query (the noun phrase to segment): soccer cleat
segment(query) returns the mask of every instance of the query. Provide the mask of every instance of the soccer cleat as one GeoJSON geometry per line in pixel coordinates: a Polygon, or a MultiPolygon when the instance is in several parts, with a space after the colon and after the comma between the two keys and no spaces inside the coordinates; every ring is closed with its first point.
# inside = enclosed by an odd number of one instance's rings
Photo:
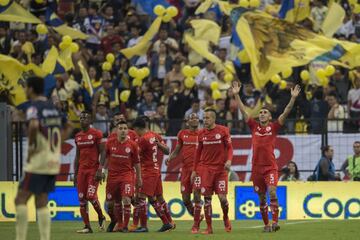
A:
{"type": "Polygon", "coordinates": [[[123,225],[118,223],[117,223],[114,228],[113,231],[114,232],[121,232],[123,228],[123,225]]]}
{"type": "Polygon", "coordinates": [[[127,227],[124,227],[122,230],[123,233],[128,233],[129,231],[127,227]]]}
{"type": "Polygon", "coordinates": [[[213,234],[213,230],[212,227],[209,227],[204,231],[201,233],[207,235],[209,234],[213,234]]]}
{"type": "Polygon", "coordinates": [[[224,224],[226,233],[227,232],[231,232],[232,228],[232,226],[230,222],[229,218],[225,218],[227,219],[224,219],[224,224]]]}
{"type": "Polygon", "coordinates": [[[263,232],[266,233],[272,232],[272,229],[270,225],[265,225],[267,226],[264,226],[263,232]]]}
{"type": "Polygon", "coordinates": [[[191,230],[191,233],[194,234],[199,234],[200,232],[199,227],[193,226],[191,230]]]}
{"type": "Polygon", "coordinates": [[[171,223],[172,227],[172,230],[175,230],[176,228],[176,224],[173,220],[171,223]]]}
{"type": "Polygon", "coordinates": [[[106,231],[109,232],[113,232],[113,230],[116,224],[116,222],[110,222],[110,224],[108,226],[106,231]]]}
{"type": "Polygon", "coordinates": [[[136,225],[132,224],[129,228],[130,233],[131,232],[135,231],[138,227],[138,225],[136,225]]]}
{"type": "Polygon", "coordinates": [[[132,232],[139,233],[144,233],[149,231],[147,227],[140,227],[138,228],[132,232]]]}
{"type": "Polygon", "coordinates": [[[105,216],[101,216],[103,217],[99,217],[98,221],[99,225],[99,229],[100,231],[104,231],[105,229],[105,224],[106,220],[105,216]]]}
{"type": "Polygon", "coordinates": [[[280,225],[279,227],[278,223],[273,223],[271,229],[272,227],[272,231],[276,232],[276,231],[280,230],[280,225]]]}
{"type": "Polygon", "coordinates": [[[75,231],[78,233],[82,234],[86,234],[93,233],[92,229],[90,228],[92,227],[86,226],[82,229],[80,230],[75,231]]]}
{"type": "Polygon", "coordinates": [[[169,223],[170,224],[165,224],[156,232],[166,232],[173,229],[173,225],[169,223]]]}

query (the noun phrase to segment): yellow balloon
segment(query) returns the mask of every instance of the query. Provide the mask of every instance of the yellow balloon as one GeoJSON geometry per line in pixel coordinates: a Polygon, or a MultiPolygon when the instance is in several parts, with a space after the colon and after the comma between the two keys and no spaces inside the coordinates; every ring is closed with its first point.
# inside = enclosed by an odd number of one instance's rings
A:
{"type": "Polygon", "coordinates": [[[326,73],[324,69],[319,69],[315,72],[317,73],[315,74],[317,78],[320,78],[318,79],[326,77],[326,73]]]}
{"type": "Polygon", "coordinates": [[[157,16],[163,16],[161,15],[165,14],[166,10],[164,7],[165,6],[163,6],[159,4],[160,5],[156,5],[153,10],[154,12],[157,16]]]}
{"type": "Polygon", "coordinates": [[[211,81],[210,87],[213,91],[218,89],[219,87],[219,85],[217,81],[213,81],[212,83],[211,81]]]}
{"type": "Polygon", "coordinates": [[[0,4],[1,6],[5,6],[9,4],[10,0],[0,0],[0,4]]]}
{"type": "Polygon", "coordinates": [[[187,77],[185,80],[184,84],[186,88],[190,89],[194,87],[195,83],[195,80],[191,77],[187,77]]]}
{"type": "Polygon", "coordinates": [[[70,46],[70,45],[63,43],[65,42],[60,42],[59,47],[61,50],[65,50],[66,48],[70,46]]]}
{"type": "Polygon", "coordinates": [[[281,82],[281,77],[277,74],[271,77],[271,82],[274,82],[272,83],[277,84],[281,82]]]}
{"type": "Polygon", "coordinates": [[[231,82],[232,81],[234,77],[233,78],[233,74],[229,73],[226,73],[224,76],[224,81],[227,82],[231,82]]]}
{"type": "Polygon", "coordinates": [[[111,63],[107,62],[104,62],[102,65],[102,70],[105,71],[110,71],[112,67],[111,63]]]}
{"type": "Polygon", "coordinates": [[[183,67],[182,72],[183,73],[185,77],[192,77],[192,68],[188,65],[187,65],[183,67]]]}
{"type": "Polygon", "coordinates": [[[292,68],[288,68],[283,71],[281,73],[283,77],[283,78],[287,78],[291,76],[293,71],[292,72],[292,68]]]}
{"type": "Polygon", "coordinates": [[[106,61],[110,62],[111,64],[114,63],[115,59],[115,58],[114,54],[110,53],[109,52],[106,56],[106,61]]]}
{"type": "Polygon", "coordinates": [[[138,78],[135,78],[133,81],[133,86],[138,87],[142,86],[142,79],[138,78]]]}
{"type": "Polygon", "coordinates": [[[300,74],[301,79],[306,82],[307,81],[309,80],[310,76],[309,71],[305,70],[302,70],[300,74]]]}
{"type": "Polygon", "coordinates": [[[36,0],[34,1],[38,4],[40,4],[44,3],[44,0],[36,0]]]}
{"type": "Polygon", "coordinates": [[[330,65],[329,65],[325,68],[325,72],[326,76],[331,76],[335,73],[335,69],[336,70],[334,66],[330,65]]]}
{"type": "Polygon", "coordinates": [[[120,95],[120,100],[123,102],[127,102],[130,96],[130,92],[131,94],[130,90],[125,90],[121,92],[120,95]]]}
{"type": "Polygon", "coordinates": [[[225,73],[229,73],[234,74],[235,72],[235,70],[233,64],[228,62],[229,63],[226,63],[224,67],[225,67],[225,73]]]}
{"type": "Polygon", "coordinates": [[[146,76],[147,73],[145,69],[146,68],[142,68],[138,70],[137,78],[140,78],[141,80],[145,78],[146,78],[147,74],[146,76]]]}
{"type": "Polygon", "coordinates": [[[360,4],[356,4],[354,7],[353,11],[355,14],[359,14],[360,12],[360,4]]]}
{"type": "Polygon", "coordinates": [[[239,6],[244,8],[248,8],[249,6],[249,1],[247,0],[240,0],[239,2],[239,6]]]}
{"type": "Polygon", "coordinates": [[[138,69],[134,66],[133,66],[129,68],[128,72],[131,77],[136,78],[138,73],[138,69]]]}
{"type": "Polygon", "coordinates": [[[215,90],[213,90],[212,93],[212,97],[215,101],[216,100],[221,98],[221,92],[217,89],[215,90]]]}
{"type": "Polygon", "coordinates": [[[196,77],[200,72],[200,68],[197,66],[195,66],[191,68],[191,75],[192,77],[196,77]]]}
{"type": "Polygon", "coordinates": [[[36,32],[39,34],[47,34],[48,32],[48,31],[47,27],[43,24],[38,24],[36,27],[36,32]]]}
{"type": "Polygon", "coordinates": [[[162,21],[166,23],[171,21],[172,17],[168,14],[166,14],[162,19],[162,21]]]}
{"type": "Polygon", "coordinates": [[[319,84],[322,86],[326,87],[328,85],[329,81],[330,80],[326,77],[322,77],[317,80],[319,80],[319,84]]]}
{"type": "Polygon", "coordinates": [[[250,0],[249,2],[249,6],[252,8],[258,8],[260,5],[260,0],[250,0]]]}
{"type": "Polygon", "coordinates": [[[149,76],[150,72],[150,71],[148,67],[143,67],[141,70],[143,71],[144,77],[145,77],[149,76]]]}
{"type": "Polygon", "coordinates": [[[62,42],[63,42],[68,45],[70,45],[72,42],[72,38],[68,35],[66,35],[62,37],[62,42]]]}
{"type": "Polygon", "coordinates": [[[281,80],[279,84],[279,88],[283,90],[284,89],[286,88],[287,84],[288,83],[284,80],[281,80]]]}
{"type": "Polygon", "coordinates": [[[172,17],[174,17],[178,15],[178,9],[176,7],[172,6],[168,7],[166,10],[167,14],[171,16],[172,17]]]}
{"type": "Polygon", "coordinates": [[[73,42],[73,43],[70,44],[70,48],[72,53],[75,53],[79,51],[79,45],[78,44],[73,42]]]}

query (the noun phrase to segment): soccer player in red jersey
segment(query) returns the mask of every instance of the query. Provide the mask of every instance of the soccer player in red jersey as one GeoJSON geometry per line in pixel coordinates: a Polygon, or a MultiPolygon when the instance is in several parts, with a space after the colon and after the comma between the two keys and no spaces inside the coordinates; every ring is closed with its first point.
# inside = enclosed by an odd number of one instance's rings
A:
{"type": "Polygon", "coordinates": [[[101,230],[104,230],[105,224],[105,216],[103,215],[97,195],[97,190],[99,183],[102,179],[102,169],[105,158],[105,147],[102,141],[102,132],[90,127],[91,119],[91,114],[85,111],[80,114],[80,119],[81,131],[75,135],[75,141],[76,147],[75,168],[74,185],[77,186],[78,194],[80,205],[80,212],[86,227],[76,232],[81,233],[92,233],[92,231],[89,220],[88,209],[88,202],[90,202],[93,206],[98,215],[99,226],[101,230]],[[100,164],[99,161],[99,154],[100,156],[100,164]]]}
{"type": "Polygon", "coordinates": [[[139,189],[138,198],[138,203],[141,227],[140,227],[133,232],[148,232],[147,223],[147,209],[146,198],[148,198],[150,203],[154,208],[157,214],[163,222],[163,226],[159,230],[159,232],[164,232],[173,229],[172,219],[170,213],[168,206],[163,197],[163,193],[161,175],[161,166],[158,160],[158,151],[160,150],[165,154],[169,154],[169,149],[159,135],[148,130],[146,126],[146,120],[142,117],[138,117],[133,124],[134,129],[140,137],[138,142],[140,149],[140,158],[143,186],[139,189]]]}
{"type": "Polygon", "coordinates": [[[104,167],[108,169],[108,174],[106,190],[106,197],[107,201],[118,201],[122,200],[124,207],[124,217],[122,226],[118,226],[118,231],[128,232],[128,225],[131,213],[131,200],[134,194],[135,185],[134,182],[134,167],[136,174],[136,186],[141,188],[142,184],[141,173],[139,161],[139,150],[137,143],[129,139],[128,138],[128,127],[126,121],[117,122],[117,138],[111,138],[106,145],[106,161],[104,167]]]}
{"type": "MultiPolygon", "coordinates": [[[[108,213],[110,217],[111,221],[107,228],[107,232],[122,231],[123,221],[123,206],[122,201],[120,196],[112,201],[107,200],[107,205],[108,213]]],[[[118,135],[117,124],[122,121],[126,122],[125,116],[119,112],[118,112],[113,115],[110,130],[111,132],[109,133],[108,140],[109,141],[114,138],[117,139],[118,135]]],[[[139,220],[138,214],[138,210],[136,206],[135,197],[133,197],[132,203],[134,207],[133,212],[133,225],[130,226],[129,231],[135,229],[138,224],[139,220]]],[[[130,140],[137,142],[138,140],[138,136],[134,130],[128,129],[128,133],[127,138],[130,140]]],[[[136,178],[134,176],[134,181],[136,178]]]]}
{"type": "MultiPolygon", "coordinates": [[[[191,179],[194,179],[198,174],[200,178],[201,192],[204,197],[205,202],[204,206],[207,229],[202,233],[207,234],[213,234],[212,223],[212,195],[215,191],[219,198],[223,212],[223,219],[226,231],[231,232],[231,224],[228,216],[229,206],[227,198],[228,184],[228,172],[231,166],[233,151],[229,130],[227,127],[215,124],[216,116],[215,110],[211,109],[206,109],[204,115],[204,126],[205,128],[199,131],[198,140],[198,146],[191,179]]],[[[191,233],[198,233],[200,228],[196,228],[195,223],[191,233]]]]}
{"type": "Polygon", "coordinates": [[[252,145],[253,149],[252,168],[252,179],[255,191],[256,191],[259,197],[260,205],[260,210],[264,224],[264,232],[279,231],[278,218],[279,210],[276,190],[278,179],[278,167],[275,158],[274,152],[276,137],[279,130],[284,124],[286,119],[292,108],[301,90],[299,85],[296,85],[291,91],[291,100],[285,108],[284,111],[275,122],[271,122],[272,117],[270,112],[267,108],[262,108],[259,113],[259,123],[249,117],[241,100],[239,94],[241,84],[234,82],[232,88],[234,94],[240,110],[252,133],[252,145]],[[266,191],[269,191],[270,199],[270,206],[273,222],[271,227],[268,218],[268,208],[266,196],[266,191]]]}
{"type": "MultiPolygon", "coordinates": [[[[196,150],[198,142],[198,133],[199,119],[196,113],[192,113],[187,120],[188,129],[181,130],[178,134],[178,139],[177,144],[174,151],[170,155],[166,162],[167,165],[169,165],[170,161],[176,157],[181,153],[183,157],[183,166],[181,170],[181,189],[182,199],[184,204],[188,211],[194,218],[194,224],[193,229],[199,229],[199,225],[201,216],[201,195],[200,188],[199,184],[198,184],[197,188],[191,181],[191,176],[193,168],[195,158],[196,154],[196,150]],[[194,207],[191,199],[191,193],[194,192],[194,207]]],[[[199,181],[198,179],[195,179],[194,183],[199,183],[199,181]]]]}

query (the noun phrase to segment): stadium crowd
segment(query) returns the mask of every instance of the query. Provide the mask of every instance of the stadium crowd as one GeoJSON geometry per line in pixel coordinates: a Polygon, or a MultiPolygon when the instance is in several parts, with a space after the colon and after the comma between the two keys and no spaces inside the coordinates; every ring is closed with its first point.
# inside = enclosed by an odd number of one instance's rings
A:
{"type": "MultiPolygon", "coordinates": [[[[180,14],[168,23],[162,23],[160,29],[146,55],[126,59],[119,51],[124,48],[133,46],[139,42],[153,20],[142,8],[141,1],[134,0],[88,1],[21,1],[32,13],[40,18],[44,17],[46,7],[56,11],[69,26],[79,29],[90,36],[87,40],[76,40],[80,47],[80,51],[72,56],[76,67],[70,71],[56,74],[56,87],[47,94],[62,112],[66,114],[68,119],[78,123],[80,112],[84,110],[92,111],[94,119],[100,121],[94,125],[106,134],[110,128],[107,122],[114,112],[123,112],[129,121],[140,115],[148,116],[153,122],[151,129],[157,133],[175,136],[182,126],[182,119],[193,112],[198,113],[201,119],[205,108],[211,107],[216,109],[218,121],[230,127],[232,133],[249,132],[241,121],[242,117],[229,90],[230,84],[224,81],[224,69],[196,55],[183,41],[183,34],[192,30],[189,21],[200,17],[216,21],[221,27],[221,37],[218,45],[212,45],[212,51],[224,62],[231,61],[231,22],[229,16],[219,15],[211,8],[201,16],[195,15],[195,11],[201,0],[167,1],[178,8],[180,14]],[[149,67],[150,74],[141,87],[134,87],[128,72],[130,66],[149,67]],[[185,87],[182,67],[187,64],[201,66],[200,74],[196,78],[196,85],[191,89],[185,87]],[[79,59],[84,60],[95,93],[91,96],[88,84],[84,81],[76,63],[79,59]],[[115,61],[110,71],[103,71],[101,65],[109,52],[115,54],[115,61]],[[212,99],[210,85],[211,81],[217,81],[222,97],[216,100],[212,99]],[[119,93],[126,89],[131,90],[130,99],[126,103],[119,101],[119,93]]],[[[249,62],[236,66],[236,78],[244,84],[240,94],[243,101],[250,111],[264,105],[271,109],[274,119],[278,117],[290,99],[290,88],[301,83],[304,90],[297,100],[289,118],[298,120],[288,121],[286,131],[291,132],[309,132],[318,133],[323,130],[324,119],[342,119],[337,121],[328,121],[328,131],[359,131],[359,121],[352,121],[343,119],[360,117],[360,68],[350,69],[338,67],[327,85],[320,84],[315,75],[311,74],[309,84],[304,85],[300,77],[300,72],[304,67],[293,68],[293,73],[287,80],[287,87],[281,89],[270,81],[262,90],[255,89],[251,78],[249,62]]],[[[28,62],[23,46],[26,42],[31,42],[35,50],[32,56],[32,62],[38,64],[42,63],[50,48],[61,41],[61,36],[52,31],[47,35],[39,35],[31,24],[1,22],[0,27],[0,53],[11,56],[24,63],[28,62]]],[[[360,15],[352,12],[351,3],[345,0],[339,1],[347,13],[343,24],[333,37],[358,43],[360,37],[360,15]]],[[[328,10],[328,1],[313,0],[311,4],[311,12],[309,17],[298,23],[317,33],[328,10]]],[[[279,10],[281,1],[263,0],[260,9],[275,16],[279,10]]],[[[316,69],[324,63],[314,61],[305,68],[316,69]]],[[[14,120],[24,119],[15,111],[14,120]]],[[[2,99],[7,98],[6,93],[2,92],[2,99]]]]}

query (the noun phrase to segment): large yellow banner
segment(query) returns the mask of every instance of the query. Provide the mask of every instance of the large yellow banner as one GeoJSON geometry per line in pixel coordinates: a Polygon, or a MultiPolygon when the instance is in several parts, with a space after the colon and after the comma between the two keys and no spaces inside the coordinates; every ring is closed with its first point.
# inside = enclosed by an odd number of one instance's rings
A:
{"type": "MultiPolygon", "coordinates": [[[[292,182],[290,183],[281,183],[278,187],[277,191],[280,208],[280,219],[285,220],[308,219],[360,219],[360,182],[292,182]]],[[[259,208],[259,203],[257,196],[252,187],[251,183],[229,182],[229,193],[228,197],[230,210],[229,215],[231,220],[248,220],[261,219],[259,208]]],[[[57,187],[55,192],[49,195],[49,207],[52,219],[64,221],[81,220],[77,192],[71,182],[58,182],[57,187]]],[[[181,200],[180,186],[180,182],[163,182],[164,196],[169,205],[172,215],[175,220],[192,220],[181,200]]],[[[16,195],[18,183],[14,182],[0,182],[0,205],[1,209],[0,214],[0,221],[15,221],[15,212],[14,199],[16,195]]],[[[213,196],[213,218],[216,220],[222,220],[222,211],[217,196],[213,196]]],[[[105,211],[105,184],[99,186],[98,192],[99,200],[105,211]]],[[[29,221],[35,221],[36,217],[33,197],[29,202],[29,221]]],[[[90,219],[96,222],[97,218],[95,211],[89,206],[90,219]]],[[[157,219],[154,210],[150,206],[149,211],[149,219],[157,219]]]]}

